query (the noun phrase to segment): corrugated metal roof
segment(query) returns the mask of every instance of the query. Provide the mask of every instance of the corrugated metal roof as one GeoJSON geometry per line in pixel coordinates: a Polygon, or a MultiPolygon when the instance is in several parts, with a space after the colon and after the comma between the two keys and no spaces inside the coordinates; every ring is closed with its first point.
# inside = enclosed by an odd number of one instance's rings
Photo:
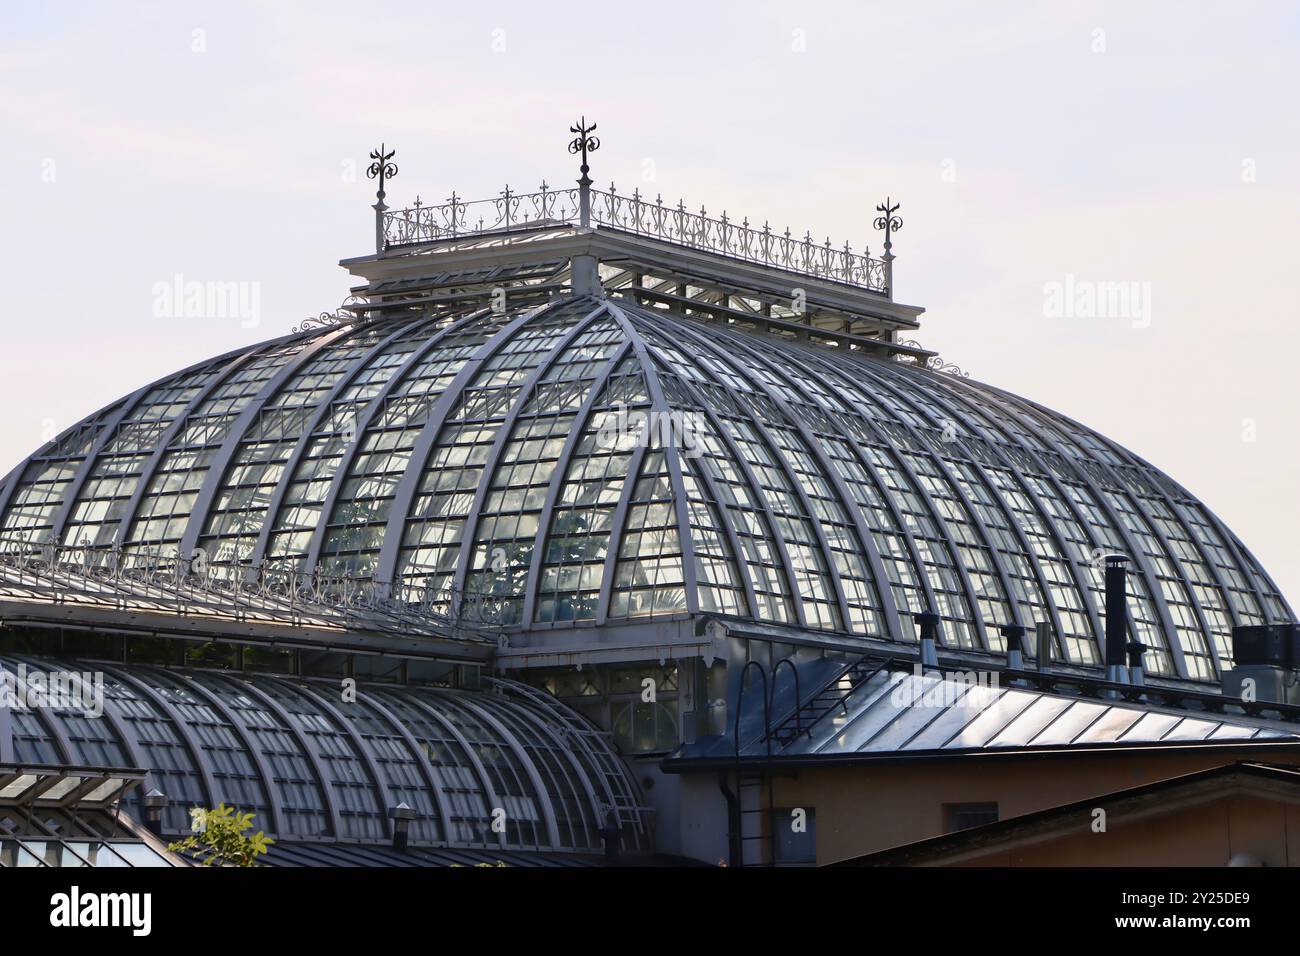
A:
{"type": "MultiPolygon", "coordinates": [[[[1179,741],[1288,739],[1300,741],[1299,735],[1250,718],[1199,712],[1195,716],[1140,703],[1079,698],[1016,686],[996,686],[996,675],[985,672],[978,675],[939,675],[892,670],[881,672],[851,694],[840,709],[825,716],[785,746],[773,745],[773,755],[788,756],[1041,748],[1115,744],[1136,745],[1179,741]]],[[[766,751],[760,738],[746,746],[745,755],[758,756],[766,751]]],[[[679,756],[693,756],[688,749],[679,756]]]]}

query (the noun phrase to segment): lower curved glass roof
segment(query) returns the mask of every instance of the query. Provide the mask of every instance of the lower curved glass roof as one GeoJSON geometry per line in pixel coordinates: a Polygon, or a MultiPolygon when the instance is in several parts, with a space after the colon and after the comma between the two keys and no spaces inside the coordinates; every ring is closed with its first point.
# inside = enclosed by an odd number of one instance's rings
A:
{"type": "Polygon", "coordinates": [[[1059,661],[1092,666],[1101,660],[1103,553],[1129,554],[1132,636],[1148,646],[1146,668],[1158,675],[1213,681],[1230,656],[1231,626],[1292,618],[1273,583],[1234,535],[1186,489],[1112,441],[1056,413],[990,386],[905,364],[699,320],[622,299],[560,296],[544,306],[500,314],[468,307],[305,332],[214,359],[141,389],[61,435],[13,472],[0,488],[0,555],[44,543],[111,551],[129,566],[206,559],[195,573],[218,579],[293,573],[340,575],[397,602],[416,603],[434,594],[489,595],[499,623],[539,629],[708,612],[841,634],[914,641],[913,614],[929,608],[941,614],[943,644],[978,651],[1001,651],[1000,624],[1050,622],[1059,661]]]}
{"type": "Polygon", "coordinates": [[[648,851],[650,840],[637,788],[617,754],[592,726],[550,696],[512,681],[489,681],[486,691],[463,691],[417,686],[359,685],[354,701],[343,700],[338,681],[94,662],[74,664],[7,655],[0,660],[8,681],[30,681],[33,674],[96,672],[103,675],[103,717],[89,716],[80,699],[57,701],[68,706],[14,708],[0,730],[11,736],[0,747],[21,764],[80,765],[148,769],[148,780],[128,797],[129,811],[143,821],[143,794],[154,787],[166,795],[165,833],[189,832],[189,808],[227,804],[256,814],[255,825],[273,837],[378,843],[392,839],[389,810],[403,803],[414,811],[408,834],[413,845],[498,849],[601,852],[610,811],[620,826],[625,851],[648,851]]]}

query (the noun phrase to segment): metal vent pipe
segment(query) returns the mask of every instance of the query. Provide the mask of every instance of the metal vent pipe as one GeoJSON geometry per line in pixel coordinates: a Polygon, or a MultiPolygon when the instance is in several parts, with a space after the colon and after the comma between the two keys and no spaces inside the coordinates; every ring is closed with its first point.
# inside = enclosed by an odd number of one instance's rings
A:
{"type": "Polygon", "coordinates": [[[1106,555],[1104,570],[1105,604],[1105,661],[1107,672],[1107,679],[1115,682],[1126,683],[1128,678],[1126,656],[1128,642],[1126,577],[1128,559],[1123,554],[1106,555]]]}

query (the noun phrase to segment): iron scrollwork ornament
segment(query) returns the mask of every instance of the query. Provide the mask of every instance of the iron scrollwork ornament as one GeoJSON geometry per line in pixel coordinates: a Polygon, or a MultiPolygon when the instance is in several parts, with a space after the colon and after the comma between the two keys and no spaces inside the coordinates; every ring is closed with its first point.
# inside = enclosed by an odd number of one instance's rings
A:
{"type": "Polygon", "coordinates": [[[875,209],[882,214],[875,220],[874,225],[875,230],[883,230],[885,234],[884,245],[886,252],[890,251],[892,234],[902,228],[903,222],[900,217],[895,214],[900,207],[900,204],[891,204],[891,200],[888,196],[884,203],[879,204],[875,209]]]}
{"type": "Polygon", "coordinates": [[[309,317],[305,319],[298,325],[293,327],[292,334],[296,334],[310,330],[336,327],[344,322],[343,318],[339,314],[326,311],[315,317],[309,317]]]}
{"type": "Polygon", "coordinates": [[[589,173],[588,160],[588,153],[597,151],[600,147],[600,139],[593,135],[598,125],[593,122],[590,127],[586,126],[585,115],[575,125],[570,127],[570,132],[577,134],[576,138],[569,143],[568,151],[572,154],[581,154],[582,161],[581,170],[584,177],[589,173]]]}
{"type": "Polygon", "coordinates": [[[395,150],[386,152],[386,144],[381,143],[381,147],[371,152],[369,158],[373,161],[366,171],[367,178],[378,180],[378,198],[382,201],[385,196],[385,185],[387,180],[396,176],[398,172],[398,166],[391,161],[395,155],[395,150]]]}
{"type": "Polygon", "coordinates": [[[953,375],[965,378],[970,378],[969,373],[965,371],[958,365],[942,360],[939,356],[935,355],[930,357],[926,360],[925,367],[929,370],[953,375]]]}
{"type": "MultiPolygon", "coordinates": [[[[970,374],[954,363],[947,362],[935,353],[926,357],[923,362],[917,357],[912,356],[905,359],[902,355],[894,356],[896,360],[932,371],[945,373],[969,379],[970,374]]],[[[901,339],[897,344],[918,349],[924,348],[917,341],[910,339],[901,339]]]]}

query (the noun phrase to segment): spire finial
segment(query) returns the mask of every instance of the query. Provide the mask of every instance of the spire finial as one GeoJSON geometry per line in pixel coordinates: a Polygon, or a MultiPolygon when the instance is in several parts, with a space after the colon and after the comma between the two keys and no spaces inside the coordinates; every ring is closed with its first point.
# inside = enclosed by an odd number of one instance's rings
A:
{"type": "Polygon", "coordinates": [[[877,211],[883,214],[875,220],[874,227],[878,230],[883,230],[885,234],[883,259],[884,265],[886,291],[891,300],[893,296],[892,263],[895,257],[892,253],[892,233],[902,228],[903,223],[900,217],[894,215],[901,206],[892,203],[891,198],[887,196],[886,201],[876,207],[877,211]]]}
{"type": "MultiPolygon", "coordinates": [[[[591,180],[589,176],[588,154],[600,148],[600,140],[593,135],[598,125],[593,122],[589,127],[584,116],[569,130],[577,136],[569,144],[568,149],[571,154],[581,154],[581,177],[578,181],[579,189],[579,222],[582,229],[589,229],[591,224],[591,180]]],[[[573,293],[603,298],[604,291],[599,278],[598,261],[592,254],[574,255],[570,260],[571,282],[573,293]]]]}
{"type": "Polygon", "coordinates": [[[580,225],[587,228],[590,224],[590,187],[592,183],[589,177],[588,153],[600,149],[600,140],[593,135],[597,127],[596,122],[587,127],[585,114],[569,131],[578,135],[570,142],[568,149],[571,154],[581,154],[581,177],[578,181],[580,205],[580,225]]]}
{"type": "Polygon", "coordinates": [[[381,147],[371,151],[370,156],[373,161],[367,170],[367,178],[378,179],[377,202],[373,205],[376,215],[376,254],[383,253],[385,246],[385,214],[388,207],[384,204],[386,180],[397,175],[398,167],[391,161],[396,151],[386,150],[386,144],[381,143],[381,147]]]}
{"type": "Polygon", "coordinates": [[[892,233],[902,228],[903,223],[900,217],[894,215],[899,208],[900,204],[891,204],[891,200],[888,196],[884,203],[877,205],[876,210],[884,214],[875,220],[874,228],[885,232],[884,247],[886,255],[890,255],[892,233]]]}
{"type": "Polygon", "coordinates": [[[588,153],[597,151],[600,146],[600,139],[592,135],[597,128],[597,124],[593,122],[589,127],[586,125],[585,114],[576,125],[570,127],[570,132],[578,135],[568,146],[570,154],[581,154],[582,159],[581,168],[582,178],[586,179],[589,172],[588,159],[588,153]]]}
{"type": "Polygon", "coordinates": [[[367,178],[378,179],[378,187],[377,198],[381,204],[385,197],[385,184],[387,179],[395,177],[398,172],[398,167],[390,161],[395,155],[395,151],[386,151],[386,145],[381,143],[381,147],[371,152],[370,157],[373,161],[367,170],[367,178]]]}

